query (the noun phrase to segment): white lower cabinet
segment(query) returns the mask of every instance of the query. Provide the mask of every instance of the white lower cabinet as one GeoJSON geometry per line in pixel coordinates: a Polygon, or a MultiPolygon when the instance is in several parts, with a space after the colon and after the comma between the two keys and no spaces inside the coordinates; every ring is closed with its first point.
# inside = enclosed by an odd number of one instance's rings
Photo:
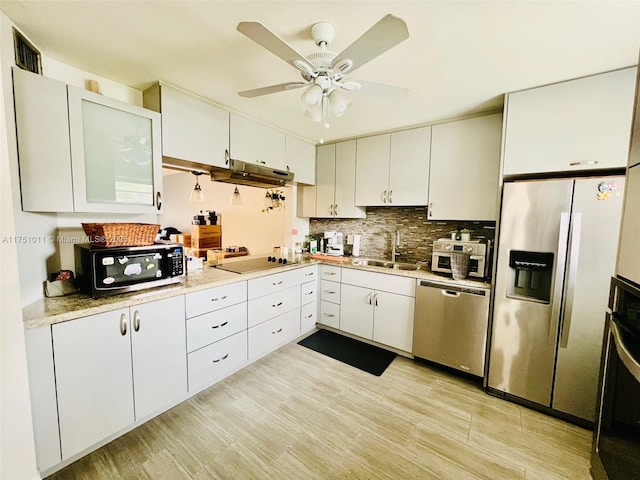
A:
{"type": "Polygon", "coordinates": [[[238,304],[201,315],[187,320],[187,352],[191,353],[196,350],[216,342],[222,339],[247,329],[247,306],[246,301],[238,304]]]}
{"type": "Polygon", "coordinates": [[[222,378],[241,367],[247,362],[247,332],[246,329],[235,334],[188,354],[188,365],[189,391],[194,392],[212,384],[217,380],[222,378]]]}
{"type": "Polygon", "coordinates": [[[300,329],[301,333],[307,332],[315,328],[317,320],[318,315],[317,314],[317,301],[312,302],[301,306],[300,311],[300,329]]]}
{"type": "Polygon", "coordinates": [[[62,459],[66,460],[142,418],[178,400],[186,394],[186,363],[184,317],[184,295],[96,315],[53,325],[52,331],[62,459]]]}
{"type": "Polygon", "coordinates": [[[298,285],[286,289],[256,298],[248,300],[248,323],[249,327],[256,325],[268,319],[276,317],[291,310],[300,308],[300,286],[298,285]]]}
{"type": "Polygon", "coordinates": [[[415,285],[412,279],[378,273],[347,269],[343,269],[340,300],[339,329],[360,337],[407,352],[412,352],[413,325],[415,306],[415,285]]]}
{"type": "Polygon", "coordinates": [[[298,336],[300,332],[300,310],[297,308],[288,312],[249,328],[248,333],[248,354],[250,360],[254,360],[275,349],[298,336]]]}
{"type": "Polygon", "coordinates": [[[337,304],[326,301],[320,301],[320,313],[318,319],[318,323],[337,329],[340,328],[340,304],[337,304]]]}

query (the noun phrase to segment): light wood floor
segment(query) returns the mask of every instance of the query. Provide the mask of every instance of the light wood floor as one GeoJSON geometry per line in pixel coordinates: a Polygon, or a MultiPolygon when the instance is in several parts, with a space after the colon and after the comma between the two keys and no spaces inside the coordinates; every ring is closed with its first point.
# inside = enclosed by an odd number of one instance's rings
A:
{"type": "Polygon", "coordinates": [[[589,479],[589,456],[591,436],[589,431],[488,395],[474,382],[402,357],[397,357],[381,377],[376,377],[292,343],[266,357],[49,477],[53,480],[182,479],[209,480],[214,479],[495,479],[515,480],[589,479]]]}

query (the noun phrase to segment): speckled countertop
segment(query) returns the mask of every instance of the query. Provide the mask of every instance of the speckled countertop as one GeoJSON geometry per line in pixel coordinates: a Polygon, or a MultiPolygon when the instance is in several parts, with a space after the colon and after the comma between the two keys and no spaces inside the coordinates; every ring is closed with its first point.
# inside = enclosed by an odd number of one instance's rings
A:
{"type": "Polygon", "coordinates": [[[209,288],[251,279],[316,264],[327,264],[419,279],[432,280],[446,284],[486,288],[490,288],[490,283],[471,279],[455,280],[449,277],[421,269],[413,271],[395,270],[383,267],[354,265],[350,263],[336,263],[320,261],[312,261],[292,265],[280,266],[276,269],[264,270],[252,273],[238,274],[221,270],[205,265],[203,269],[187,273],[185,280],[178,284],[94,299],[89,294],[79,293],[61,297],[44,298],[23,308],[24,328],[35,328],[75,319],[86,316],[132,306],[209,288]]]}

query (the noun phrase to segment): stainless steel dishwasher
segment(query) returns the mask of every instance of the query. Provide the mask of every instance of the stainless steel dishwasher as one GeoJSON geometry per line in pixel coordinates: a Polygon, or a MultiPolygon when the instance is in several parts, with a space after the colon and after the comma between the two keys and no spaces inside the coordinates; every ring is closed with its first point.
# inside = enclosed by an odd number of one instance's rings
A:
{"type": "Polygon", "coordinates": [[[443,283],[427,280],[417,280],[413,347],[414,356],[482,377],[484,372],[489,304],[489,289],[443,283]]]}

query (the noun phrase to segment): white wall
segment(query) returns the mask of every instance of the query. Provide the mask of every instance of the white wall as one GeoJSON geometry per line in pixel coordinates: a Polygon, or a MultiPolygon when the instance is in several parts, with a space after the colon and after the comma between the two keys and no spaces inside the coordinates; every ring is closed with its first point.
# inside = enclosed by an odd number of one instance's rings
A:
{"type": "Polygon", "coordinates": [[[163,176],[163,184],[164,212],[161,219],[163,227],[171,226],[190,234],[192,217],[200,211],[212,210],[222,214],[221,218],[223,247],[230,246],[246,246],[251,254],[271,253],[273,246],[287,245],[285,233],[286,218],[291,216],[292,195],[290,186],[283,189],[286,197],[285,210],[262,213],[262,204],[267,190],[262,188],[238,186],[243,201],[243,205],[231,205],[230,201],[235,185],[218,182],[213,182],[205,175],[201,175],[198,179],[205,197],[204,203],[189,203],[189,196],[194,187],[196,177],[188,172],[163,176]]]}
{"type": "MultiPolygon", "coordinates": [[[[2,270],[0,277],[0,437],[0,478],[16,480],[40,478],[37,470],[29,394],[24,335],[21,307],[19,283],[15,281],[18,275],[17,249],[15,244],[3,241],[0,245],[0,263],[2,270]]],[[[8,133],[12,122],[7,120],[8,116],[12,117],[10,86],[11,76],[7,71],[8,59],[12,50],[12,24],[4,14],[0,13],[0,100],[0,108],[4,113],[0,119],[0,239],[12,238],[16,233],[13,211],[14,207],[14,198],[12,185],[13,173],[11,169],[12,160],[10,152],[8,133]]]]}

